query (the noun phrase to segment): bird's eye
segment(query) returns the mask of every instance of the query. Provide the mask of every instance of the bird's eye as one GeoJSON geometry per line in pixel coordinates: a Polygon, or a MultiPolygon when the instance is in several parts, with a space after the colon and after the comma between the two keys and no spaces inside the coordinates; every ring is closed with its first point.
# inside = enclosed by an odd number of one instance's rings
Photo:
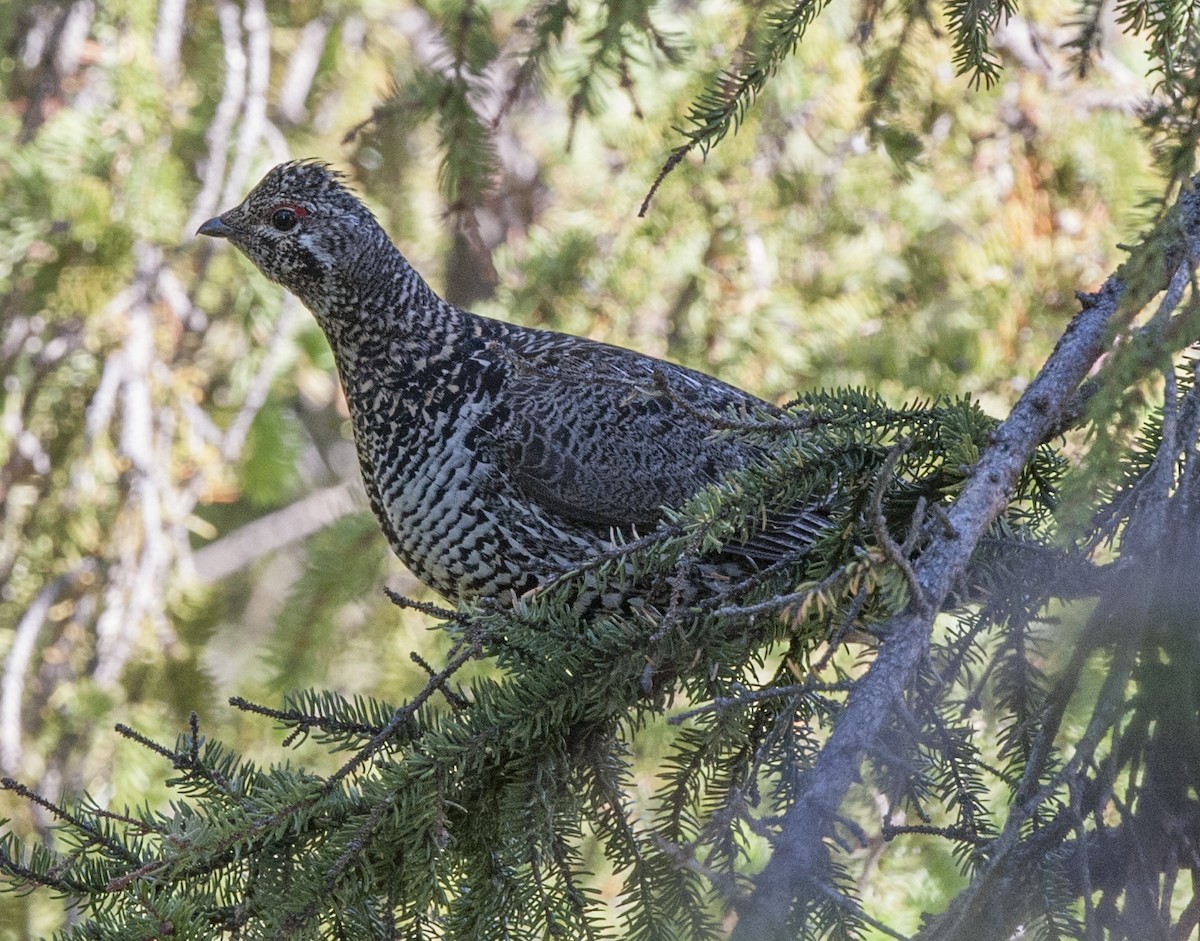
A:
{"type": "Polygon", "coordinates": [[[297,223],[300,217],[305,214],[299,207],[286,206],[275,209],[271,216],[271,223],[277,230],[286,232],[292,229],[297,223]]]}

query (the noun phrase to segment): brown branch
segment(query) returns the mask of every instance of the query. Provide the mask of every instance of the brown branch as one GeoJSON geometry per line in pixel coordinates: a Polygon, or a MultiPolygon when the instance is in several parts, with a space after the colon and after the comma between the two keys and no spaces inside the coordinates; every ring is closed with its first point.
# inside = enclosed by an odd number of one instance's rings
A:
{"type": "Polygon", "coordinates": [[[675,148],[664,163],[653,182],[638,211],[638,218],[644,218],[647,214],[651,203],[658,190],[667,177],[696,145],[692,142],[675,148]]]}

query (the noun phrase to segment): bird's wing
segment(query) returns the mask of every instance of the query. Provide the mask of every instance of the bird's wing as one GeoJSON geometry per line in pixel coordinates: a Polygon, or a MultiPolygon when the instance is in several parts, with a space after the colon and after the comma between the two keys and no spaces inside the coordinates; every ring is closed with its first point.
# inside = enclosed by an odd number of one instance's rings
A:
{"type": "Polygon", "coordinates": [[[499,399],[494,445],[501,471],[525,496],[565,518],[604,528],[654,524],[663,505],[680,505],[705,485],[746,463],[752,449],[721,428],[729,419],[772,410],[772,406],[708,376],[618,348],[584,341],[557,345],[552,340],[539,347],[510,354],[503,394],[499,399]]]}
{"type": "Polygon", "coordinates": [[[785,512],[768,513],[759,528],[751,532],[743,539],[727,543],[723,547],[726,554],[740,557],[761,565],[775,563],[789,557],[793,559],[805,552],[831,525],[828,504],[814,504],[785,512]]]}

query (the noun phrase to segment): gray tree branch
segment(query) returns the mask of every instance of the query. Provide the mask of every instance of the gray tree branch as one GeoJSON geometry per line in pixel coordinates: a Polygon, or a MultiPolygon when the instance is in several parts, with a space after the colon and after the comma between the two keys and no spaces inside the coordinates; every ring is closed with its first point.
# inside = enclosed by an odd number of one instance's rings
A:
{"type": "Polygon", "coordinates": [[[739,920],[732,937],[735,941],[781,941],[787,937],[795,900],[814,897],[829,868],[828,840],[833,836],[838,811],[849,789],[859,780],[863,760],[880,749],[882,729],[908,689],[928,651],[933,620],[987,528],[1007,506],[1023,468],[1051,428],[1055,427],[1105,346],[1107,332],[1128,292],[1132,297],[1125,309],[1137,310],[1149,299],[1146,290],[1163,290],[1180,265],[1191,262],[1186,247],[1200,234],[1200,198],[1193,187],[1159,226],[1159,237],[1174,237],[1174,257],[1165,258],[1160,281],[1152,286],[1139,280],[1136,291],[1130,291],[1122,268],[1094,295],[1083,297],[1083,309],[1075,316],[1046,363],[992,439],[961,494],[948,511],[948,530],[935,535],[914,568],[923,595],[882,626],[883,642],[873,665],[853,692],[808,777],[807,787],[783,816],[769,863],[754,881],[752,893],[738,906],[739,920]]]}

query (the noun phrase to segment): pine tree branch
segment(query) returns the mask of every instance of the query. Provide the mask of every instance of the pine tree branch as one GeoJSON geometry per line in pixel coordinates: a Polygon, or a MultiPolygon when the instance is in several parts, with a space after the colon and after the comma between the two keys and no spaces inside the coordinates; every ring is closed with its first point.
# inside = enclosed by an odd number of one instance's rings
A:
{"type": "Polygon", "coordinates": [[[1006,508],[1022,471],[1049,430],[1055,426],[1104,348],[1110,324],[1121,314],[1140,309],[1188,259],[1187,245],[1200,237],[1200,196],[1192,186],[1144,244],[1146,251],[1137,270],[1138,255],[1109,279],[1097,294],[1083,298],[1083,309],[1076,315],[1043,368],[994,435],[959,496],[947,513],[949,531],[936,533],[914,567],[920,593],[903,612],[886,622],[880,633],[885,637],[873,666],[852,693],[800,796],[784,813],[770,862],[755,880],[752,894],[738,906],[739,920],[732,941],[781,941],[788,936],[794,901],[813,899],[831,864],[827,846],[841,802],[859,777],[863,760],[880,748],[885,727],[928,653],[933,620],[987,528],[1006,508]],[[1158,275],[1146,278],[1147,269],[1158,275]]]}

